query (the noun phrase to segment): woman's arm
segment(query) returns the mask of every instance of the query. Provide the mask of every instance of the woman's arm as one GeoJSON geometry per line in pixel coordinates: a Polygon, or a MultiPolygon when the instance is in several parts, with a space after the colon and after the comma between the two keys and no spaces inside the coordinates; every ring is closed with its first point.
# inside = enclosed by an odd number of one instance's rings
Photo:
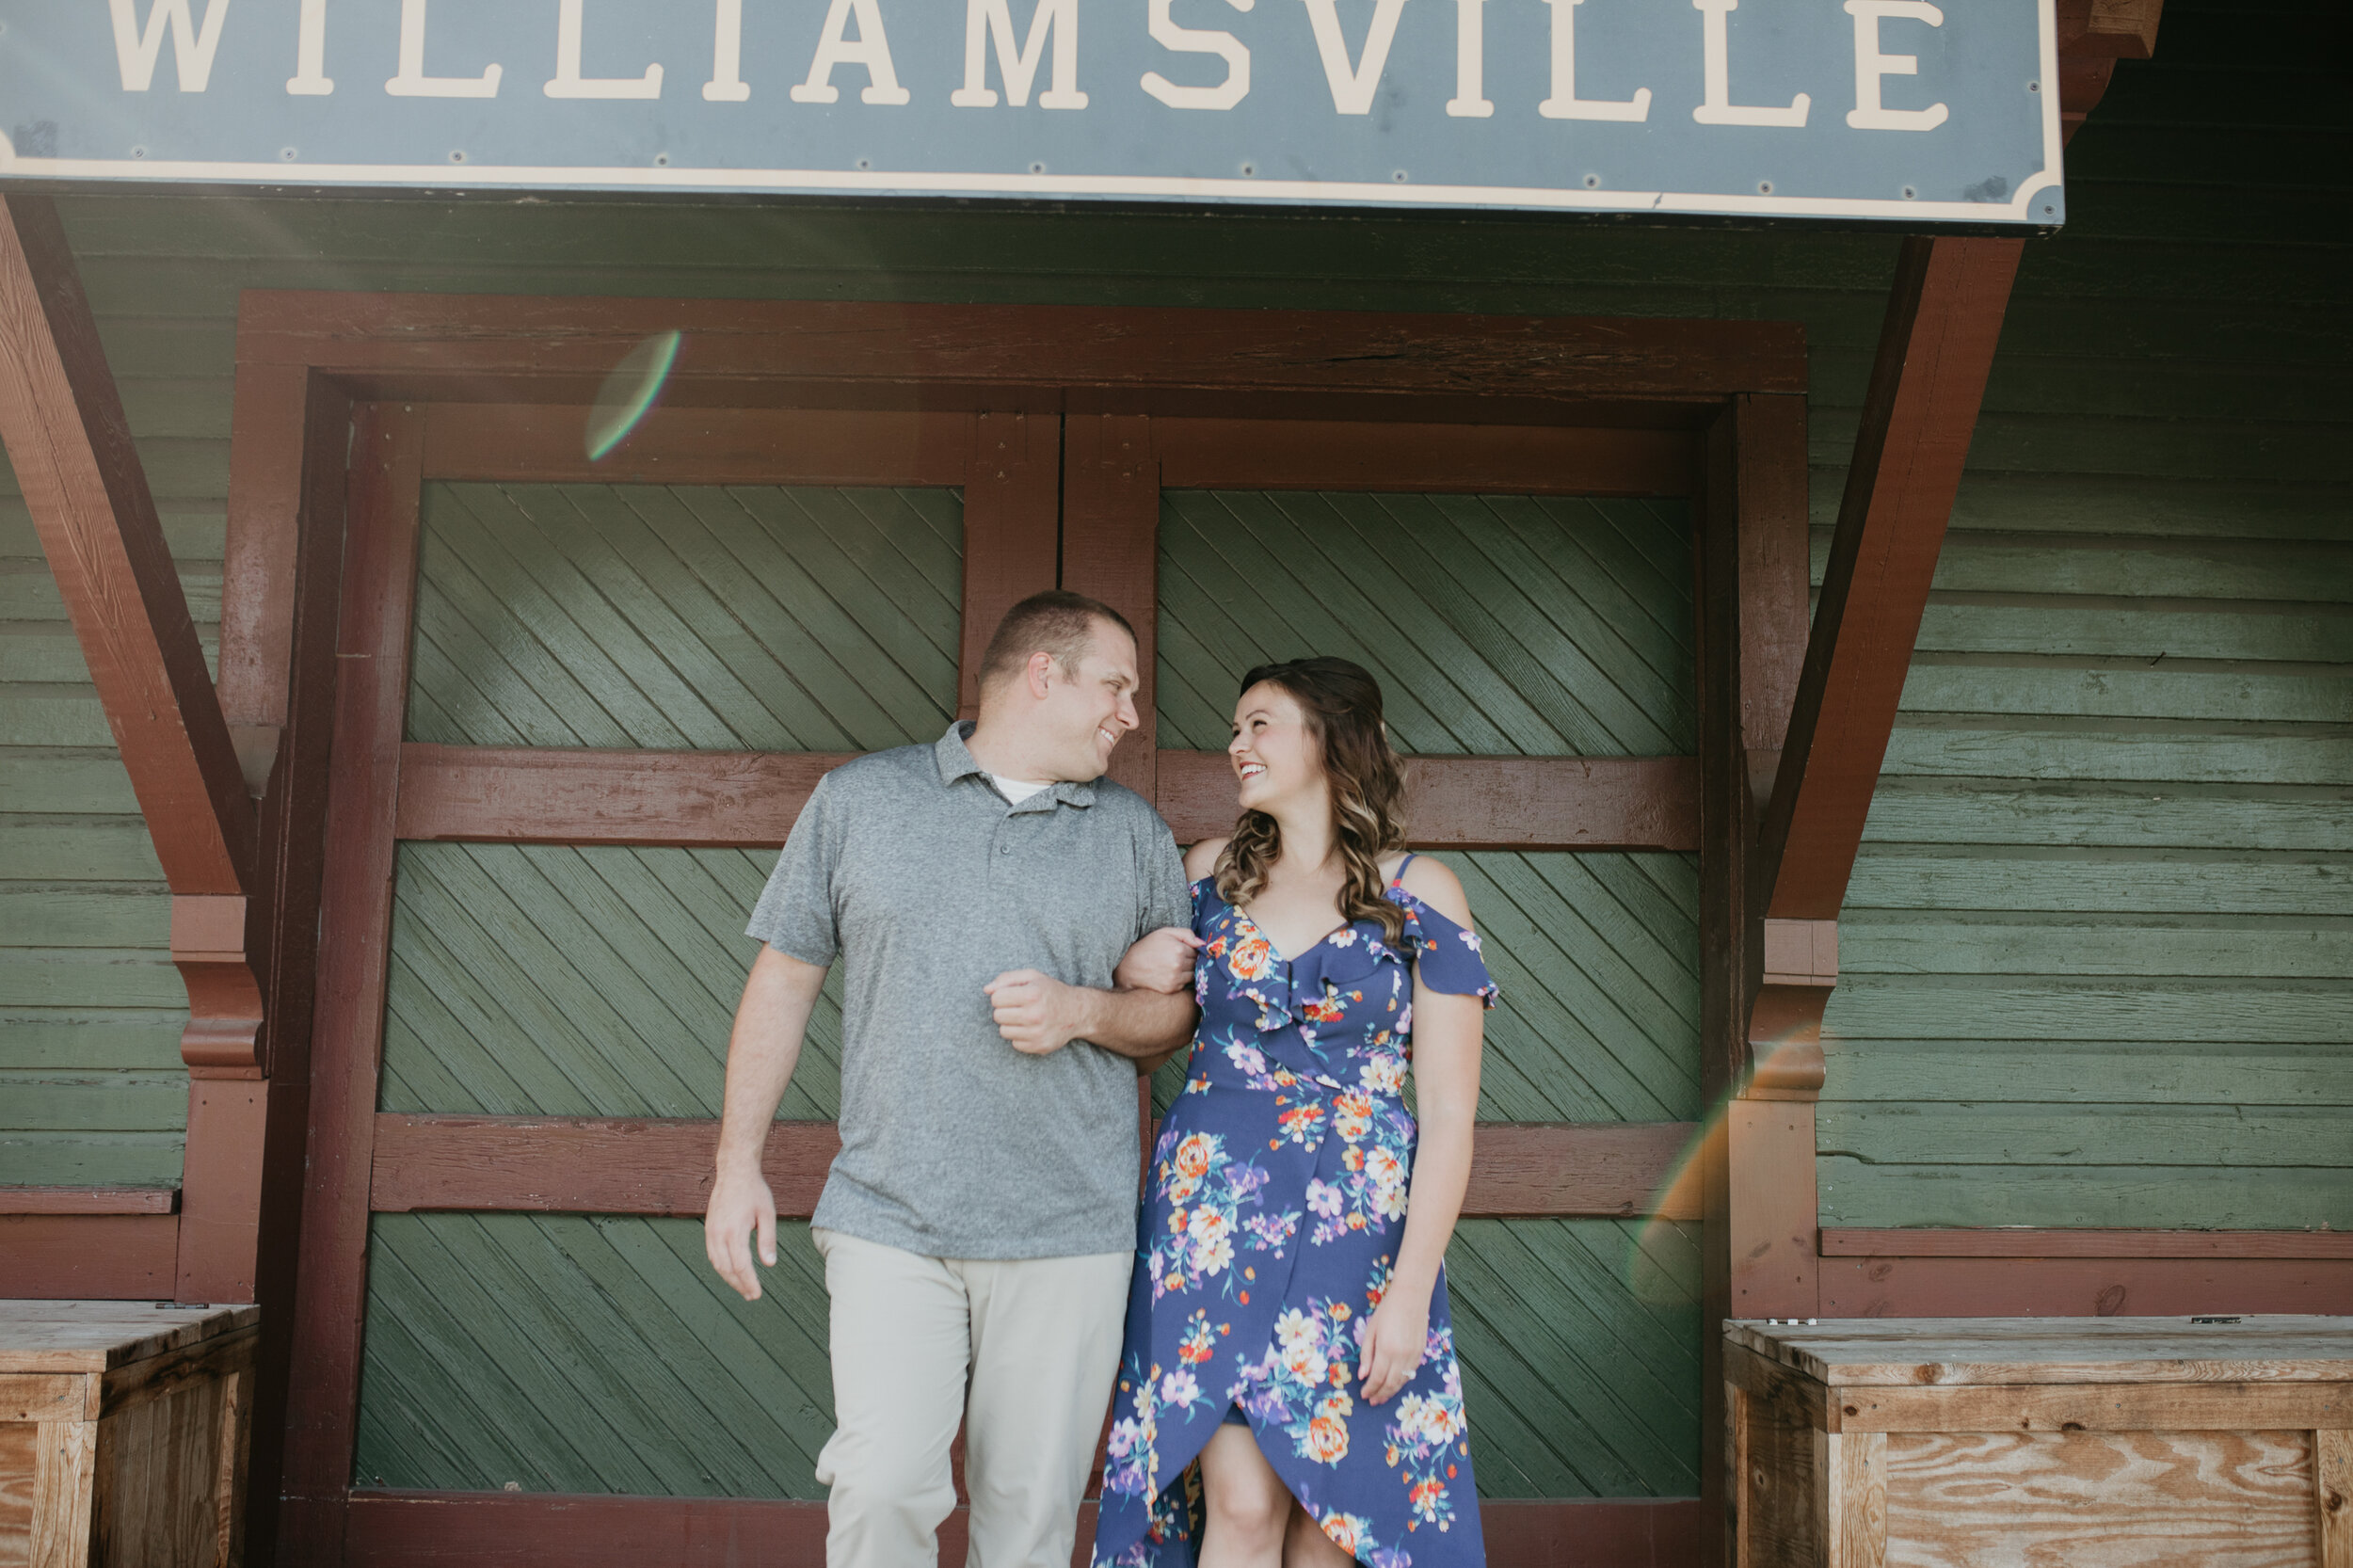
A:
{"type": "MultiPolygon", "coordinates": [[[[1483,1037],[1484,999],[1433,990],[1422,981],[1417,967],[1415,985],[1413,1048],[1419,1129],[1404,1232],[1389,1286],[1368,1329],[1359,1368],[1367,1402],[1379,1405],[1393,1396],[1419,1368],[1427,1344],[1430,1301],[1465,1198],[1470,1169],[1483,1037]]],[[[1459,881],[1442,863],[1418,856],[1407,869],[1406,888],[1436,910],[1470,930],[1469,909],[1459,881]]]]}

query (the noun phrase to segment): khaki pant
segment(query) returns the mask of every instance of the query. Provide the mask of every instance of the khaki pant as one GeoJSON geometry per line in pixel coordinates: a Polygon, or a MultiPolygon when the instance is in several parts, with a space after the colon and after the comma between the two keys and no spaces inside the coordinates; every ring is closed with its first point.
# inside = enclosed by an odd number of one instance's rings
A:
{"type": "Polygon", "coordinates": [[[1115,1377],[1132,1256],[1130,1253],[1018,1260],[955,1260],[926,1257],[819,1227],[812,1237],[825,1262],[837,1429],[820,1454],[815,1479],[830,1487],[827,1568],[938,1568],[937,1528],[954,1507],[949,1449],[961,1419],[965,1432],[965,1478],[971,1503],[968,1568],[1068,1568],[1078,1512],[1115,1377]]]}

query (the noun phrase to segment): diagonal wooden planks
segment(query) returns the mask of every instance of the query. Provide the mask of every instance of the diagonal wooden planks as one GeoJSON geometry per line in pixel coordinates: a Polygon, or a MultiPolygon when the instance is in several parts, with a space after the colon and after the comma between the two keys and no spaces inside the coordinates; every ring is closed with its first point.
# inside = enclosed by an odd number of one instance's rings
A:
{"type": "Polygon", "coordinates": [[[962,506],[953,489],[448,484],[425,488],[415,669],[407,732],[410,741],[504,746],[854,752],[933,737],[953,714],[960,630],[962,506]]]}

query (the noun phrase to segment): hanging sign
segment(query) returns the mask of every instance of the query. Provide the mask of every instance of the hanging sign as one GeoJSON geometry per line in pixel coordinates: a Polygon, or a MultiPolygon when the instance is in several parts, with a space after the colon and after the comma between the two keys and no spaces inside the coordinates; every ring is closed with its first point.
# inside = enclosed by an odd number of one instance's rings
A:
{"type": "Polygon", "coordinates": [[[2063,220],[2053,0],[42,0],[0,10],[0,179],[467,189],[819,193],[1490,208],[2053,226],[2063,220]]]}

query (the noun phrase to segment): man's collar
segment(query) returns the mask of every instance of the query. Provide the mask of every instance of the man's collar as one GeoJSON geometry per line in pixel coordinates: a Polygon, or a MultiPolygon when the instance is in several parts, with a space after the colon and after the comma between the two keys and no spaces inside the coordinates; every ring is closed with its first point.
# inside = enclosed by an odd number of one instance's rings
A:
{"type": "Polygon", "coordinates": [[[981,775],[984,771],[972,757],[966,743],[975,725],[973,720],[957,720],[951,724],[934,748],[943,785],[952,785],[964,776],[981,775]]]}
{"type": "MultiPolygon", "coordinates": [[[[975,720],[957,720],[951,724],[934,748],[943,785],[951,786],[967,776],[984,776],[985,771],[973,758],[966,743],[976,727],[975,720]]],[[[1054,782],[1048,790],[1032,798],[1039,805],[1025,801],[1015,809],[1045,809],[1044,801],[1050,800],[1078,807],[1090,807],[1095,801],[1095,781],[1062,781],[1054,782]]]]}

